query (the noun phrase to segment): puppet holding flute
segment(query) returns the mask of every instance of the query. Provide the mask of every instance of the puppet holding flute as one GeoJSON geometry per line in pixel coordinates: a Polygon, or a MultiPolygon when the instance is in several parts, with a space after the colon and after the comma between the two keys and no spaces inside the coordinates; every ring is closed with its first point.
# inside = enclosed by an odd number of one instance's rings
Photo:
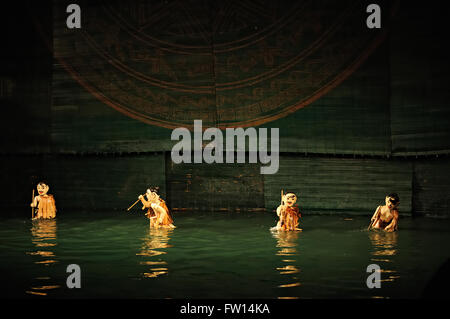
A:
{"type": "Polygon", "coordinates": [[[145,214],[150,221],[150,227],[159,228],[173,228],[177,227],[173,225],[173,220],[165,202],[158,194],[159,187],[147,189],[146,196],[140,195],[135,203],[127,209],[128,211],[135,205],[140,201],[143,205],[142,210],[148,209],[146,214],[145,214]]]}

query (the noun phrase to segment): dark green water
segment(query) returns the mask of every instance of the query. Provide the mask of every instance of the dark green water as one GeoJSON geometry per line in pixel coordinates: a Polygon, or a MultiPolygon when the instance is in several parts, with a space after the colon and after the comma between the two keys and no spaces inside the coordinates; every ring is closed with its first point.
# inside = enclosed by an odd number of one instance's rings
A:
{"type": "Polygon", "coordinates": [[[450,221],[422,218],[401,218],[400,231],[396,233],[366,232],[369,217],[305,216],[302,220],[303,233],[273,233],[268,229],[276,223],[275,214],[265,213],[226,214],[222,213],[174,213],[176,230],[149,230],[147,219],[134,213],[114,213],[109,214],[60,214],[57,220],[33,222],[25,218],[7,217],[0,218],[0,268],[2,275],[2,296],[8,298],[284,298],[419,298],[425,286],[435,272],[449,258],[448,247],[450,240],[450,221]],[[382,288],[369,290],[366,285],[366,267],[374,262],[382,268],[382,288]],[[77,263],[81,268],[81,289],[69,289],[66,285],[66,266],[77,263]]]}

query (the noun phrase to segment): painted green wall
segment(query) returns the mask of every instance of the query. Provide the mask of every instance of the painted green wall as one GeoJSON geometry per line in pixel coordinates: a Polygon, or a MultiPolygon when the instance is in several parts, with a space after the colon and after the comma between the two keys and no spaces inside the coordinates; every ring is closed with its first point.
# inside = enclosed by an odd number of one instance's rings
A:
{"type": "MultiPolygon", "coordinates": [[[[310,157],[292,154],[281,154],[279,173],[272,175],[259,175],[259,164],[173,164],[168,153],[156,153],[147,155],[108,156],[33,156],[17,155],[0,157],[1,171],[1,184],[5,185],[1,205],[5,213],[16,212],[27,215],[32,189],[31,176],[47,179],[56,198],[58,208],[62,214],[68,211],[124,211],[150,186],[159,186],[162,197],[167,200],[169,208],[175,212],[186,210],[211,211],[274,211],[279,204],[281,189],[297,192],[299,199],[298,204],[304,214],[319,214],[370,215],[378,205],[383,203],[385,194],[396,191],[401,199],[400,216],[423,215],[437,217],[448,217],[450,212],[450,199],[447,191],[450,187],[450,160],[446,158],[414,159],[346,158],[310,157]]],[[[137,205],[132,212],[139,212],[141,205],[137,205]]]]}
{"type": "Polygon", "coordinates": [[[282,155],[280,159],[280,169],[277,174],[265,176],[264,181],[265,198],[266,208],[270,209],[279,205],[281,187],[286,191],[291,191],[297,193],[299,200],[299,207],[307,213],[320,211],[329,213],[356,214],[360,213],[365,214],[373,213],[378,205],[384,205],[384,199],[387,194],[395,192],[400,196],[402,215],[411,215],[412,181],[412,166],[410,162],[406,161],[370,159],[333,158],[286,156],[282,155]]]}

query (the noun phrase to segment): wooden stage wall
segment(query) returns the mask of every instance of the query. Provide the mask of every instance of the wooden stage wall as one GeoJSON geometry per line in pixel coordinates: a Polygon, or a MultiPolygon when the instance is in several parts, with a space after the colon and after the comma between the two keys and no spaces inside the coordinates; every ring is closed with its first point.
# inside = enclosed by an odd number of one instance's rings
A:
{"type": "Polygon", "coordinates": [[[446,158],[407,160],[390,159],[317,158],[281,154],[279,174],[260,176],[258,164],[182,164],[176,165],[171,162],[169,154],[156,153],[143,155],[114,157],[96,156],[0,156],[1,171],[1,184],[5,185],[1,207],[6,211],[10,210],[27,214],[31,195],[30,176],[35,175],[45,176],[51,186],[51,192],[56,196],[59,212],[84,211],[124,211],[149,186],[160,186],[162,198],[167,199],[169,207],[175,211],[189,210],[208,211],[252,211],[256,212],[273,211],[280,202],[280,189],[295,191],[299,196],[299,204],[304,214],[371,214],[377,206],[383,203],[384,197],[388,192],[397,192],[401,199],[401,212],[402,216],[419,215],[448,217],[450,213],[450,196],[441,190],[450,188],[450,160],[446,158]]]}

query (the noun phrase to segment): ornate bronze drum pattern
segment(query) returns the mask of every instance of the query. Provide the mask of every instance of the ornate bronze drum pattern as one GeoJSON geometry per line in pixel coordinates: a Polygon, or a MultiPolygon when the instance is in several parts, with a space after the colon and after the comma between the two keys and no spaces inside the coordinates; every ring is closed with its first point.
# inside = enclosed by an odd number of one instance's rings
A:
{"type": "Polygon", "coordinates": [[[387,28],[373,29],[366,28],[366,5],[360,1],[227,1],[106,1],[79,2],[82,12],[82,29],[67,29],[65,22],[67,15],[59,3],[54,8],[55,19],[53,41],[54,56],[77,81],[99,100],[120,112],[145,123],[169,128],[192,127],[194,119],[203,119],[203,127],[241,127],[261,125],[295,112],[313,102],[343,81],[363,62],[385,37],[387,28]]]}

